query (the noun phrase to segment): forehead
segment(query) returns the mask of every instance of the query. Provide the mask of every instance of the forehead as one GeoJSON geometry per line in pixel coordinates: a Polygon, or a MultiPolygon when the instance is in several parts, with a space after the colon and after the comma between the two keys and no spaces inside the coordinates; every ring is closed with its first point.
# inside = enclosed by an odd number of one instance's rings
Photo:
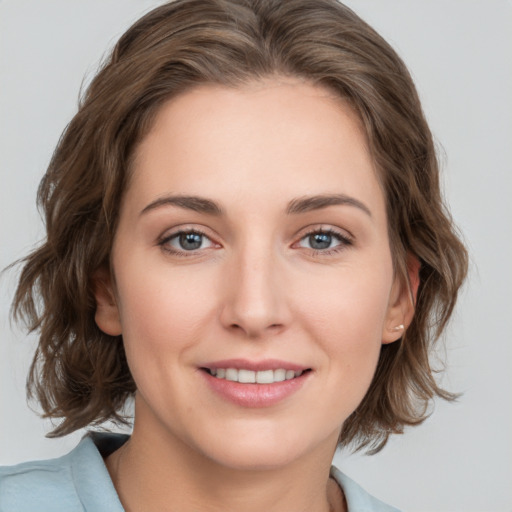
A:
{"type": "Polygon", "coordinates": [[[346,102],[330,90],[293,79],[281,78],[252,83],[241,88],[208,85],[200,86],[170,100],[161,107],[148,134],[140,143],[135,154],[132,180],[125,198],[140,208],[160,195],[169,194],[203,195],[224,202],[232,198],[243,198],[247,205],[265,202],[282,203],[295,196],[333,193],[350,193],[382,210],[384,201],[359,117],[346,102]]]}

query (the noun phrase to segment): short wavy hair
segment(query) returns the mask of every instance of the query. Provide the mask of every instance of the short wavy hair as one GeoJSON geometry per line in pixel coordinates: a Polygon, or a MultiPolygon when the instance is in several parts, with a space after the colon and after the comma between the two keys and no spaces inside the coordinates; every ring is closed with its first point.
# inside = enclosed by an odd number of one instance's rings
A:
{"type": "Polygon", "coordinates": [[[62,135],[38,191],[38,204],[44,213],[47,235],[43,243],[25,258],[13,304],[14,319],[24,319],[30,329],[41,334],[27,381],[28,396],[40,402],[44,416],[62,420],[48,436],[62,436],[87,425],[97,425],[107,420],[127,423],[122,407],[136,389],[126,361],[122,336],[112,337],[102,332],[95,323],[95,303],[91,278],[98,269],[110,265],[111,250],[119,216],[120,203],[130,177],[134,152],[149,129],[161,104],[198,84],[218,84],[235,87],[271,76],[292,76],[330,89],[346,100],[360,117],[386,199],[389,237],[396,274],[407,280],[407,260],[412,255],[420,261],[419,285],[413,321],[398,342],[382,346],[375,377],[361,404],[343,425],[339,443],[374,452],[383,447],[391,433],[402,433],[404,426],[420,424],[427,416],[429,404],[436,395],[451,401],[455,396],[438,386],[428,357],[449,319],[467,271],[467,254],[442,199],[435,146],[414,85],[405,65],[388,43],[350,9],[335,0],[177,0],[153,9],[124,33],[81,98],[78,111],[62,135]]]}

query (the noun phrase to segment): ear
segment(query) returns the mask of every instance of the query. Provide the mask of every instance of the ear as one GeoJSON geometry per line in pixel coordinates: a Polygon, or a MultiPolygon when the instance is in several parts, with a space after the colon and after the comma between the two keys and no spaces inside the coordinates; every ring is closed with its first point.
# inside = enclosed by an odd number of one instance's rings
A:
{"type": "Polygon", "coordinates": [[[387,314],[383,329],[382,338],[382,343],[385,344],[391,343],[401,338],[412,321],[414,314],[418,289],[420,281],[419,274],[421,264],[416,256],[409,254],[406,261],[407,269],[407,274],[406,279],[397,275],[391,291],[387,314]]]}
{"type": "Polygon", "coordinates": [[[119,311],[114,291],[113,281],[111,276],[111,272],[106,268],[102,267],[95,272],[92,279],[93,291],[96,302],[96,306],[95,321],[99,328],[105,333],[112,336],[119,336],[122,332],[119,311]]]}

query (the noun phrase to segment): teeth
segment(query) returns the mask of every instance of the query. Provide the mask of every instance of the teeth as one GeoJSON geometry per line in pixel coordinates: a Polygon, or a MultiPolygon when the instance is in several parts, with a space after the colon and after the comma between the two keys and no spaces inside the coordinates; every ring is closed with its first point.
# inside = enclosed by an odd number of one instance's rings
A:
{"type": "Polygon", "coordinates": [[[256,382],[262,384],[266,384],[273,383],[274,381],[274,371],[272,370],[266,370],[264,371],[258,371],[256,374],[255,378],[256,382]]]}
{"type": "Polygon", "coordinates": [[[280,382],[285,380],[286,378],[286,370],[282,369],[276,369],[278,370],[274,370],[273,375],[274,373],[274,381],[276,382],[280,382]]]}
{"type": "Polygon", "coordinates": [[[252,371],[252,370],[229,368],[217,368],[219,369],[210,370],[210,373],[218,378],[241,383],[247,383],[270,384],[276,382],[280,382],[298,377],[302,375],[303,371],[297,371],[281,369],[271,370],[252,371]]]}
{"type": "Polygon", "coordinates": [[[238,370],[238,381],[241,383],[255,383],[256,381],[256,373],[257,372],[248,370],[247,370],[242,369],[238,370]]]}
{"type": "Polygon", "coordinates": [[[231,368],[227,368],[229,369],[226,369],[225,379],[231,381],[238,381],[238,370],[231,368]]]}

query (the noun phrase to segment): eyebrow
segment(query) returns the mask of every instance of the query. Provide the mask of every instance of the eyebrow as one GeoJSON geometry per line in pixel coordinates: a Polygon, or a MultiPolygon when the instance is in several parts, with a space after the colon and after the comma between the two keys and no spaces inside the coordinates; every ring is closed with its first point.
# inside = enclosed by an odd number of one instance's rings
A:
{"type": "Polygon", "coordinates": [[[370,209],[362,202],[350,196],[343,194],[328,194],[324,195],[306,196],[292,200],[288,205],[286,212],[289,214],[298,214],[338,205],[346,205],[355,207],[365,212],[368,216],[372,217],[370,209]]]}
{"type": "Polygon", "coordinates": [[[223,214],[223,211],[217,203],[208,199],[196,196],[176,195],[172,196],[166,196],[158,199],[152,202],[141,211],[140,215],[144,214],[159,207],[171,205],[201,213],[219,216],[223,214]]]}
{"type": "MultiPolygon", "coordinates": [[[[322,195],[306,196],[290,201],[286,209],[286,214],[299,214],[321,209],[331,206],[346,205],[356,207],[372,218],[371,210],[362,202],[350,196],[343,194],[324,194],[322,195]]],[[[197,196],[177,195],[172,195],[159,198],[149,204],[141,211],[141,215],[163,206],[175,206],[197,212],[218,216],[223,215],[223,210],[215,201],[205,198],[197,196]]]]}

